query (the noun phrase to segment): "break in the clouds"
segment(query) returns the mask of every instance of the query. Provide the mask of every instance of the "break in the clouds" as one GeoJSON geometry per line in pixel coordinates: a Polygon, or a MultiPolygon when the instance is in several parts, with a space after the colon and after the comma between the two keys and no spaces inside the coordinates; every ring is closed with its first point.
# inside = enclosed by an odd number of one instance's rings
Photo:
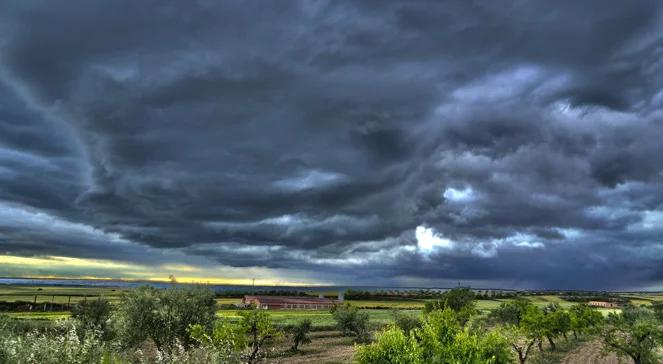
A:
{"type": "Polygon", "coordinates": [[[663,287],[663,7],[659,1],[489,1],[373,2],[291,1],[287,2],[215,1],[8,1],[0,14],[0,251],[7,259],[0,275],[90,275],[134,278],[171,271],[203,277],[260,278],[284,282],[405,285],[443,285],[461,280],[472,284],[519,287],[608,288],[663,287]],[[78,263],[68,271],[66,262],[96,262],[86,274],[78,263]],[[49,271],[49,258],[61,264],[49,271]]]}

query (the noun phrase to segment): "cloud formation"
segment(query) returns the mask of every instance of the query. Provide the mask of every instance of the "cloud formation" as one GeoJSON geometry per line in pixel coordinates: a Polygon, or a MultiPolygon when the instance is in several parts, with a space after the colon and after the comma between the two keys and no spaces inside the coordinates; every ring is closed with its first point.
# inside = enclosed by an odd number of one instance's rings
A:
{"type": "Polygon", "coordinates": [[[233,274],[277,274],[283,279],[345,284],[442,285],[460,280],[476,284],[522,287],[599,288],[663,287],[663,89],[663,8],[658,1],[533,3],[528,1],[454,2],[361,1],[349,3],[322,1],[282,2],[139,2],[122,0],[95,2],[12,1],[5,5],[0,23],[0,251],[11,256],[58,256],[119,261],[143,265],[194,264],[203,267],[223,267],[233,274]]]}

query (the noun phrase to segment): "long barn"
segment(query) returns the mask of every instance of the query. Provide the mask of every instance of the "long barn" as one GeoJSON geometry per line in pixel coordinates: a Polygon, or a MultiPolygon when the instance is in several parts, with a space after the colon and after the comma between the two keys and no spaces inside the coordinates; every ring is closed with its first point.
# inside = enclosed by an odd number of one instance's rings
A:
{"type": "Polygon", "coordinates": [[[250,305],[255,305],[257,308],[275,310],[328,310],[342,301],[324,298],[300,297],[267,296],[245,295],[242,300],[242,303],[247,306],[250,305]]]}

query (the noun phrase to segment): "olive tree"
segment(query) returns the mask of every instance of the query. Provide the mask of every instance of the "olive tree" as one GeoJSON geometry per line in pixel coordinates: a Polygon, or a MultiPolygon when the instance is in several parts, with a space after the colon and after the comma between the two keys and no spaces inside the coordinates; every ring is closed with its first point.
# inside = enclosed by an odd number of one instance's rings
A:
{"type": "Polygon", "coordinates": [[[115,314],[115,323],[118,336],[124,346],[129,347],[135,346],[149,338],[153,340],[159,349],[167,348],[177,341],[185,346],[189,346],[193,340],[188,332],[191,325],[199,324],[210,328],[215,318],[215,308],[214,293],[203,287],[158,289],[147,286],[124,292],[121,296],[115,314]]]}
{"type": "Polygon", "coordinates": [[[361,311],[355,306],[345,303],[346,304],[339,305],[332,308],[331,312],[334,319],[337,323],[338,328],[346,335],[354,336],[359,341],[364,341],[368,340],[369,334],[369,318],[368,313],[361,311]]]}
{"type": "Polygon", "coordinates": [[[520,364],[525,364],[528,357],[531,352],[532,347],[533,347],[537,340],[530,332],[521,327],[514,325],[509,325],[504,330],[506,337],[512,348],[516,353],[520,364]]]}
{"type": "Polygon", "coordinates": [[[595,332],[600,326],[603,321],[603,315],[595,309],[584,304],[573,305],[569,310],[570,324],[570,328],[575,338],[577,339],[579,334],[581,335],[595,332]]]}
{"type": "Polygon", "coordinates": [[[252,364],[259,361],[264,352],[264,345],[270,340],[280,336],[270,319],[269,316],[265,310],[254,307],[250,310],[239,311],[238,314],[241,318],[240,325],[241,329],[248,335],[250,339],[249,343],[250,349],[249,353],[245,356],[247,364],[252,364]]]}
{"type": "Polygon", "coordinates": [[[489,316],[492,319],[502,324],[519,326],[523,317],[528,309],[534,305],[527,299],[519,298],[520,299],[511,300],[506,302],[502,302],[498,308],[492,310],[489,316]]]}
{"type": "Polygon", "coordinates": [[[663,344],[663,334],[657,324],[654,313],[650,310],[644,308],[628,307],[621,313],[611,313],[608,317],[601,333],[604,351],[614,353],[621,357],[626,357],[631,359],[634,364],[649,364],[660,363],[661,358],[656,352],[658,346],[663,344]]]}
{"type": "Polygon", "coordinates": [[[298,323],[287,327],[286,331],[291,335],[292,341],[291,351],[297,352],[300,344],[307,344],[312,341],[308,335],[312,328],[312,321],[309,319],[304,319],[298,323]]]}

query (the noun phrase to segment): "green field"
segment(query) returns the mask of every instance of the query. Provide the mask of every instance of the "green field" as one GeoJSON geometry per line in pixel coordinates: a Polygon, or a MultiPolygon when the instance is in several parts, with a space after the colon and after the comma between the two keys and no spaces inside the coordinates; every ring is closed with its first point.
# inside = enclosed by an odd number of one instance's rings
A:
{"type": "MultiPolygon", "coordinates": [[[[287,311],[267,311],[274,323],[283,325],[294,324],[304,319],[310,319],[315,327],[330,327],[336,325],[330,312],[326,311],[287,311]]],[[[393,312],[390,310],[368,310],[361,310],[369,314],[371,323],[378,326],[393,322],[393,312]]],[[[217,317],[225,318],[234,321],[240,318],[236,310],[221,310],[217,312],[217,317]]],[[[422,310],[400,310],[405,314],[416,316],[421,315],[422,310]]]]}
{"type": "Polygon", "coordinates": [[[103,297],[107,298],[111,302],[117,300],[124,289],[120,288],[81,287],[34,286],[13,286],[9,285],[5,286],[0,286],[0,301],[10,302],[21,301],[32,302],[43,303],[45,302],[65,304],[69,302],[74,303],[90,298],[103,297]]]}
{"type": "MultiPolygon", "coordinates": [[[[38,304],[48,303],[73,304],[83,300],[104,297],[113,303],[117,301],[121,293],[127,289],[119,288],[91,287],[24,286],[8,286],[0,286],[0,301],[11,302],[20,301],[35,302],[35,297],[38,304]]],[[[390,310],[397,309],[408,314],[419,315],[423,309],[426,302],[432,300],[404,297],[388,297],[379,299],[345,300],[348,302],[368,312],[372,322],[378,325],[393,321],[393,314],[390,310]]],[[[322,327],[334,325],[330,312],[325,311],[269,311],[276,323],[287,324],[293,323],[305,318],[313,319],[314,326],[322,327]]],[[[48,320],[65,318],[70,315],[66,312],[51,312],[46,304],[31,312],[8,313],[13,317],[23,319],[48,320]]],[[[648,305],[655,301],[663,301],[663,294],[645,293],[623,293],[619,295],[628,299],[635,305],[648,305]]],[[[533,295],[524,297],[540,307],[553,303],[559,304],[563,307],[570,307],[576,303],[566,301],[555,295],[533,295]]],[[[476,300],[477,308],[481,313],[486,314],[491,310],[497,308],[501,303],[509,300],[507,297],[498,299],[476,300]]],[[[241,299],[236,297],[217,297],[217,304],[241,304],[241,299]]],[[[217,316],[232,319],[237,318],[237,310],[230,309],[218,311],[217,316]]],[[[600,309],[604,315],[617,310],[612,309],[600,309]]]]}
{"type": "Polygon", "coordinates": [[[38,320],[54,320],[65,319],[71,316],[69,312],[46,312],[15,312],[7,313],[7,315],[13,318],[21,319],[38,320]]]}

